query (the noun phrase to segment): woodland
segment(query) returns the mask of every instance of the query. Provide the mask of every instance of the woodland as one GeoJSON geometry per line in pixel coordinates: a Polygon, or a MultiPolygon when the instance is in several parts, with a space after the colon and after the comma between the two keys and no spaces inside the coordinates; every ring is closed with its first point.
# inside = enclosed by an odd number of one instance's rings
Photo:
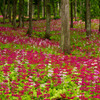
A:
{"type": "Polygon", "coordinates": [[[100,100],[100,0],[0,0],[0,100],[58,100],[100,100]]]}

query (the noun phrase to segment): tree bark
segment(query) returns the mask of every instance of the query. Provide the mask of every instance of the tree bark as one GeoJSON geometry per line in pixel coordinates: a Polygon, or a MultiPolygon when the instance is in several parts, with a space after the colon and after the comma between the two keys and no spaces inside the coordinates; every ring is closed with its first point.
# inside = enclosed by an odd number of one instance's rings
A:
{"type": "Polygon", "coordinates": [[[19,27],[22,27],[22,17],[23,11],[22,13],[23,5],[22,3],[24,2],[21,0],[19,0],[19,27]]]}
{"type": "Polygon", "coordinates": [[[87,37],[89,37],[91,34],[91,23],[90,10],[90,0],[86,0],[86,19],[87,23],[86,32],[87,37]]]}
{"type": "Polygon", "coordinates": [[[100,0],[99,1],[99,33],[100,31],[100,0]]]}
{"type": "Polygon", "coordinates": [[[35,5],[33,3],[32,8],[32,15],[34,18],[34,13],[35,5]]]}
{"type": "Polygon", "coordinates": [[[69,27],[73,28],[73,0],[71,0],[71,26],[69,27]]]}
{"type": "Polygon", "coordinates": [[[77,0],[75,0],[75,21],[77,21],[77,0]]]}
{"type": "Polygon", "coordinates": [[[46,0],[46,31],[45,38],[50,39],[50,19],[51,13],[50,4],[50,0],[46,0]]]}
{"type": "Polygon", "coordinates": [[[32,6],[33,0],[29,0],[29,28],[27,32],[28,36],[31,37],[32,31],[32,6]]]}
{"type": "Polygon", "coordinates": [[[99,17],[99,33],[100,31],[100,15],[99,17]]]}
{"type": "Polygon", "coordinates": [[[0,7],[0,11],[3,17],[3,10],[1,6],[0,7]]]}
{"type": "Polygon", "coordinates": [[[70,31],[69,18],[70,20],[69,15],[69,0],[62,0],[61,3],[61,35],[60,46],[62,50],[66,55],[66,53],[70,54],[70,31]]]}
{"type": "Polygon", "coordinates": [[[14,0],[13,3],[13,28],[16,29],[16,14],[17,4],[17,0],[14,0]]]}
{"type": "Polygon", "coordinates": [[[59,9],[59,15],[61,18],[61,2],[59,0],[59,7],[58,5],[59,9]]]}
{"type": "Polygon", "coordinates": [[[40,19],[40,0],[38,0],[37,8],[38,12],[38,17],[36,18],[40,19]]]}
{"type": "Polygon", "coordinates": [[[28,0],[27,5],[27,16],[29,16],[29,0],[28,0]]]}
{"type": "MultiPolygon", "coordinates": [[[[86,13],[86,9],[85,9],[84,13],[83,11],[85,18],[83,21],[85,20],[85,29],[87,29],[87,22],[86,18],[87,20],[86,16],[87,18],[86,13]]],[[[85,1],[84,3],[83,1],[83,9],[86,8],[86,4],[86,0],[85,1]]]]}
{"type": "Polygon", "coordinates": [[[23,11],[22,16],[22,27],[24,27],[24,0],[22,0],[23,4],[22,2],[23,6],[22,13],[23,11]]]}
{"type": "Polygon", "coordinates": [[[54,19],[56,16],[55,9],[55,5],[53,0],[52,2],[53,10],[54,15],[54,19]]]}
{"type": "Polygon", "coordinates": [[[45,0],[42,0],[42,5],[43,3],[42,8],[42,17],[45,18],[45,0]]]}
{"type": "Polygon", "coordinates": [[[5,0],[3,0],[3,23],[5,23],[6,13],[6,11],[5,0]]]}
{"type": "Polygon", "coordinates": [[[80,1],[80,15],[82,15],[82,1],[80,1]]]}
{"type": "Polygon", "coordinates": [[[55,11],[55,18],[57,16],[58,6],[58,2],[56,2],[55,11]]]}
{"type": "Polygon", "coordinates": [[[11,9],[10,0],[8,0],[8,12],[9,22],[11,22],[11,9]]]}

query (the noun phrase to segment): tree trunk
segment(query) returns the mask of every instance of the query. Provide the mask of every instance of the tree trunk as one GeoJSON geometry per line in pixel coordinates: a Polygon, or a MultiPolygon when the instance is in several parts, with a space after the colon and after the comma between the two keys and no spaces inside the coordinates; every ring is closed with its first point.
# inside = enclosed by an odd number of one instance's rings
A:
{"type": "Polygon", "coordinates": [[[56,16],[55,9],[55,5],[53,0],[52,2],[53,10],[54,15],[54,19],[56,16]]]}
{"type": "Polygon", "coordinates": [[[70,54],[70,31],[69,18],[70,20],[69,15],[69,0],[62,0],[61,3],[61,37],[60,46],[64,53],[66,54],[66,53],[70,54]]]}
{"type": "Polygon", "coordinates": [[[71,0],[71,26],[69,27],[73,28],[73,0],[71,0]]]}
{"type": "Polygon", "coordinates": [[[77,21],[77,0],[75,0],[75,21],[77,21]]]}
{"type": "Polygon", "coordinates": [[[3,17],[3,10],[1,6],[0,7],[0,11],[3,17]]]}
{"type": "Polygon", "coordinates": [[[58,5],[59,9],[59,15],[61,18],[61,2],[59,0],[59,7],[58,5]]]}
{"type": "Polygon", "coordinates": [[[42,8],[42,17],[45,18],[45,0],[42,0],[42,5],[43,3],[42,8]]]}
{"type": "Polygon", "coordinates": [[[82,1],[80,1],[80,15],[82,15],[82,1]]]}
{"type": "Polygon", "coordinates": [[[10,0],[8,0],[8,12],[9,22],[11,22],[11,9],[10,0]]]}
{"type": "MultiPolygon", "coordinates": [[[[87,24],[86,15],[86,9],[85,10],[85,11],[83,11],[85,18],[83,21],[85,20],[85,29],[87,29],[87,24]]],[[[84,3],[83,1],[83,9],[86,8],[86,1],[86,0],[85,1],[84,3]]]]}
{"type": "Polygon", "coordinates": [[[38,12],[38,17],[36,18],[40,19],[40,0],[38,0],[37,8],[38,12]]]}
{"type": "Polygon", "coordinates": [[[29,16],[29,0],[28,0],[27,5],[27,16],[29,16]]]}
{"type": "Polygon", "coordinates": [[[3,23],[5,23],[6,13],[6,11],[5,0],[3,0],[3,23]]]}
{"type": "Polygon", "coordinates": [[[14,0],[13,3],[13,28],[16,29],[16,14],[17,4],[17,0],[14,0]]]}
{"type": "Polygon", "coordinates": [[[50,0],[46,0],[46,31],[45,38],[50,39],[50,19],[51,13],[50,4],[50,0]]]}
{"type": "Polygon", "coordinates": [[[86,32],[88,38],[91,34],[91,23],[90,10],[90,0],[86,0],[86,19],[87,23],[86,32]]]}
{"type": "Polygon", "coordinates": [[[56,18],[57,14],[58,8],[57,10],[58,6],[58,2],[56,2],[55,11],[55,16],[56,18]]]}
{"type": "Polygon", "coordinates": [[[22,2],[23,7],[22,12],[22,27],[24,27],[24,0],[22,0],[23,4],[22,2]]]}
{"type": "MultiPolygon", "coordinates": [[[[100,31],[100,9],[99,11],[99,33],[100,31]]],[[[99,2],[99,10],[100,8],[100,0],[99,2]]]]}
{"type": "Polygon", "coordinates": [[[22,27],[22,17],[23,11],[22,13],[23,5],[22,3],[24,2],[21,0],[19,0],[19,27],[22,27]]]}
{"type": "Polygon", "coordinates": [[[34,18],[34,13],[35,5],[33,3],[32,8],[32,15],[34,18]]]}
{"type": "Polygon", "coordinates": [[[29,28],[27,32],[28,36],[31,37],[32,31],[32,6],[33,0],[29,0],[29,28]]]}
{"type": "Polygon", "coordinates": [[[100,31],[100,15],[99,17],[99,33],[100,31]]]}

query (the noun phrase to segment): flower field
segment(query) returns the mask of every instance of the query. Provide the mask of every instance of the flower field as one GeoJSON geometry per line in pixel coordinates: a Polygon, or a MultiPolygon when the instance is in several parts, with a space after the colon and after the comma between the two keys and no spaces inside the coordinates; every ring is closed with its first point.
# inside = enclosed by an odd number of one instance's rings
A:
{"type": "MultiPolygon", "coordinates": [[[[61,31],[60,33],[61,27],[61,21],[60,19],[54,20],[52,18],[51,23],[51,40],[48,40],[43,38],[45,34],[46,26],[46,22],[45,20],[33,21],[33,32],[32,37],[28,37],[25,35],[27,31],[28,27],[28,22],[25,22],[25,27],[23,28],[18,28],[15,30],[13,29],[11,24],[8,23],[4,24],[0,23],[0,100],[55,100],[100,100],[100,38],[100,34],[98,30],[99,24],[99,20],[97,19],[92,19],[91,22],[92,22],[91,27],[92,31],[90,39],[87,39],[86,36],[85,23],[80,20],[81,21],[74,21],[74,28],[70,29],[71,37],[71,54],[69,55],[64,55],[62,51],[60,49],[59,43],[60,37],[61,31]]],[[[0,17],[0,21],[2,19],[1,15],[0,17]]]]}

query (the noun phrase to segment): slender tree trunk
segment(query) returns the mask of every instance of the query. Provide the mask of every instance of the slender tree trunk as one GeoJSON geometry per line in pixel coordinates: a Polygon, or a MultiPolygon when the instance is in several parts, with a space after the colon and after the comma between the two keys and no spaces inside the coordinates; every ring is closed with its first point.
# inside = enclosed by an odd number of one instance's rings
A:
{"type": "Polygon", "coordinates": [[[43,0],[44,2],[43,1],[44,11],[44,19],[45,17],[45,0],[43,0]]]}
{"type": "Polygon", "coordinates": [[[29,0],[29,28],[27,32],[28,36],[31,37],[32,31],[32,6],[33,0],[29,0]]]}
{"type": "MultiPolygon", "coordinates": [[[[84,21],[85,19],[85,29],[87,29],[87,23],[86,16],[87,18],[86,11],[86,9],[85,10],[85,11],[83,11],[85,17],[84,21]]],[[[86,0],[85,1],[84,3],[83,1],[83,8],[86,8],[86,1],[86,0]]]]}
{"type": "Polygon", "coordinates": [[[33,3],[32,8],[32,15],[34,18],[34,13],[35,5],[33,3]]]}
{"type": "Polygon", "coordinates": [[[8,6],[6,7],[5,5],[6,10],[5,8],[5,18],[8,18],[8,6]]]}
{"type": "Polygon", "coordinates": [[[60,46],[64,53],[66,54],[66,53],[70,54],[70,30],[69,19],[70,21],[69,14],[69,0],[61,0],[61,37],[60,46]]]}
{"type": "Polygon", "coordinates": [[[22,27],[24,27],[24,0],[22,0],[22,6],[23,4],[22,13],[22,27]]]}
{"type": "Polygon", "coordinates": [[[0,5],[0,11],[3,17],[3,10],[0,5]]]}
{"type": "Polygon", "coordinates": [[[8,0],[8,12],[9,22],[11,22],[11,9],[10,0],[8,0]]]}
{"type": "Polygon", "coordinates": [[[73,0],[71,0],[71,26],[69,27],[73,28],[73,0]]]}
{"type": "Polygon", "coordinates": [[[29,16],[29,0],[28,0],[27,5],[27,16],[29,16]]]}
{"type": "Polygon", "coordinates": [[[45,0],[42,0],[42,5],[43,3],[42,8],[42,17],[45,18],[45,0]]]}
{"type": "Polygon", "coordinates": [[[13,28],[16,29],[16,14],[17,4],[17,0],[14,0],[13,3],[13,28]]]}
{"type": "Polygon", "coordinates": [[[59,0],[59,15],[61,18],[61,2],[59,0]]]}
{"type": "Polygon", "coordinates": [[[5,23],[6,13],[6,11],[5,0],[3,0],[3,23],[5,23]]]}
{"type": "Polygon", "coordinates": [[[87,29],[87,14],[85,10],[85,29],[87,29]]]}
{"type": "Polygon", "coordinates": [[[99,17],[99,33],[100,31],[100,15],[99,17]]]}
{"type": "Polygon", "coordinates": [[[82,15],[82,1],[80,1],[80,15],[82,15]]]}
{"type": "Polygon", "coordinates": [[[46,31],[45,38],[50,39],[50,19],[51,13],[50,4],[50,0],[46,0],[46,31]]]}
{"type": "Polygon", "coordinates": [[[21,0],[19,0],[19,27],[22,27],[22,17],[23,11],[22,13],[23,5],[22,3],[24,2],[21,0]]]}
{"type": "Polygon", "coordinates": [[[38,19],[40,19],[40,0],[38,0],[37,8],[38,12],[38,19]]]}
{"type": "Polygon", "coordinates": [[[77,0],[75,0],[75,21],[77,21],[77,0]]]}
{"type": "MultiPolygon", "coordinates": [[[[100,9],[99,11],[99,33],[100,31],[100,9]]],[[[100,0],[99,1],[99,10],[100,8],[100,0]]]]}
{"type": "Polygon", "coordinates": [[[55,16],[57,16],[57,14],[58,8],[57,10],[58,6],[58,2],[56,2],[55,11],[55,16]]]}
{"type": "Polygon", "coordinates": [[[52,2],[53,10],[54,15],[54,19],[56,16],[55,9],[55,5],[53,0],[52,2]]]}
{"type": "Polygon", "coordinates": [[[86,0],[86,19],[87,23],[86,32],[88,38],[91,34],[91,23],[90,10],[90,0],[86,0]]]}

